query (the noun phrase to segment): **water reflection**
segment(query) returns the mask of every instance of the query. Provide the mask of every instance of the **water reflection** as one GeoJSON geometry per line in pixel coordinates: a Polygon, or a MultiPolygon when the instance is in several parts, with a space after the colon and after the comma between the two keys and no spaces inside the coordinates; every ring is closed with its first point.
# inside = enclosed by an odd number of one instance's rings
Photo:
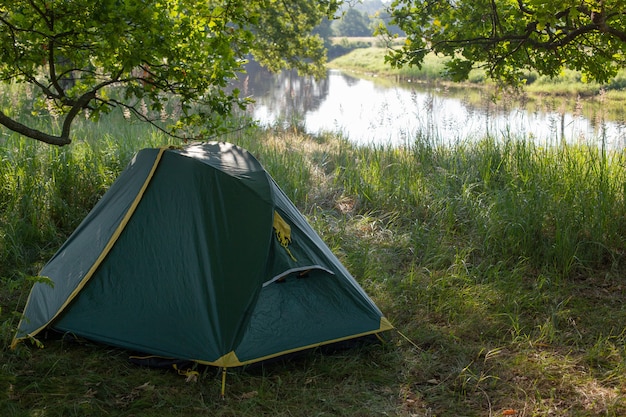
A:
{"type": "Polygon", "coordinates": [[[258,66],[248,66],[246,75],[241,81],[239,86],[243,95],[254,97],[255,103],[250,108],[255,119],[265,125],[288,124],[299,121],[309,113],[317,110],[320,105],[329,95],[330,77],[319,80],[309,77],[298,76],[296,71],[285,71],[279,74],[273,74],[258,66]]]}
{"type": "Polygon", "coordinates": [[[258,68],[249,68],[247,76],[241,83],[243,93],[254,97],[256,102],[250,109],[253,117],[263,125],[298,124],[310,133],[332,132],[340,133],[353,142],[364,145],[377,144],[403,145],[412,143],[418,136],[443,144],[479,139],[489,135],[496,137],[529,138],[541,144],[556,145],[563,142],[600,144],[604,138],[605,146],[622,148],[626,141],[626,126],[623,120],[606,120],[599,110],[592,117],[584,114],[581,103],[560,104],[549,98],[535,102],[515,102],[511,100],[492,101],[487,97],[475,97],[483,93],[466,89],[443,89],[408,83],[383,85],[331,70],[323,81],[297,75],[294,71],[273,75],[258,68]]]}

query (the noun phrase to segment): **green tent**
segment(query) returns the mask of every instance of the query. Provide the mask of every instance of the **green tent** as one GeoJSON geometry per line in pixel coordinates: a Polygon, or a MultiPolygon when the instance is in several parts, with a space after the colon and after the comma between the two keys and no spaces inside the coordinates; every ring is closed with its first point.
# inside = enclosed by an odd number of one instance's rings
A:
{"type": "Polygon", "coordinates": [[[381,312],[307,222],[257,160],[245,150],[227,143],[203,143],[180,148],[145,149],[138,152],[116,181],[39,274],[52,280],[53,286],[43,283],[34,284],[13,343],[33,337],[46,328],[138,352],[223,367],[234,367],[317,346],[381,332],[393,328],[381,312]]]}

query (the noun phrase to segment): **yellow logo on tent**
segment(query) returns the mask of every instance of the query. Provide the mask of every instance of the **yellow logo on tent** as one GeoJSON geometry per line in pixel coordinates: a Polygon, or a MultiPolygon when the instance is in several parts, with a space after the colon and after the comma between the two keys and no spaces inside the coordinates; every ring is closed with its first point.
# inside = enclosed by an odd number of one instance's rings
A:
{"type": "Polygon", "coordinates": [[[287,252],[293,261],[297,263],[297,261],[290,251],[288,247],[292,240],[291,237],[291,229],[290,225],[286,223],[284,219],[275,211],[274,216],[274,220],[273,225],[275,232],[277,238],[281,245],[287,252]]]}

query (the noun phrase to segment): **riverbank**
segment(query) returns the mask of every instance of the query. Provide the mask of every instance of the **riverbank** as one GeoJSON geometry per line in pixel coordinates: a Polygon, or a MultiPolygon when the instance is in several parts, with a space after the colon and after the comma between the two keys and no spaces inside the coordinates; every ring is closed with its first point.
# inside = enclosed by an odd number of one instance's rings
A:
{"type": "Polygon", "coordinates": [[[626,230],[624,191],[626,163],[622,152],[605,152],[593,147],[543,148],[523,141],[484,141],[441,148],[424,139],[407,148],[356,147],[331,135],[314,137],[292,130],[284,131],[251,129],[220,138],[246,147],[258,158],[405,338],[392,331],[387,343],[328,354],[314,351],[297,359],[280,361],[258,368],[228,372],[226,400],[220,399],[220,374],[211,368],[199,368],[199,376],[187,379],[174,372],[136,367],[128,362],[128,352],[96,344],[49,340],[43,350],[24,343],[15,351],[7,349],[33,278],[132,157],[132,149],[165,144],[171,140],[147,129],[124,136],[121,120],[99,126],[97,137],[59,149],[12,137],[0,149],[0,208],[0,414],[8,416],[205,416],[370,416],[621,415],[626,415],[626,313],[624,309],[626,261],[624,250],[626,230]]]}
{"type": "MultiPolygon", "coordinates": [[[[460,84],[451,82],[442,75],[444,68],[445,59],[429,54],[424,61],[422,68],[412,67],[405,67],[398,69],[392,68],[383,60],[387,49],[376,45],[376,41],[372,39],[369,47],[355,49],[344,55],[334,59],[328,63],[328,68],[341,70],[363,77],[382,77],[416,82],[437,83],[454,86],[463,85],[476,88],[490,87],[494,84],[487,79],[483,70],[473,70],[466,82],[460,84]]],[[[626,70],[622,70],[609,84],[605,85],[594,83],[583,83],[581,75],[573,71],[567,70],[557,79],[550,79],[546,77],[540,77],[536,74],[529,74],[528,83],[522,90],[527,93],[535,95],[546,94],[555,96],[586,97],[591,97],[599,95],[601,91],[613,100],[626,101],[626,70]]],[[[359,39],[361,44],[366,41],[359,39]]]]}

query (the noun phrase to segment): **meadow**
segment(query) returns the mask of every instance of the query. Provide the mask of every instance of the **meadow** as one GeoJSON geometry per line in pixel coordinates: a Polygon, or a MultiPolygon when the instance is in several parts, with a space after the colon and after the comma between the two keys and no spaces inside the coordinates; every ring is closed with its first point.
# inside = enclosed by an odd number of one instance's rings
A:
{"type": "MultiPolygon", "coordinates": [[[[44,349],[26,343],[8,349],[36,274],[115,179],[139,148],[181,143],[115,113],[99,121],[83,120],[77,125],[75,143],[61,149],[3,132],[0,141],[0,415],[7,416],[377,416],[617,416],[626,414],[626,281],[626,155],[620,151],[610,152],[600,147],[570,146],[543,148],[516,137],[487,137],[443,147],[422,136],[405,148],[357,147],[335,135],[309,136],[295,128],[262,130],[252,126],[215,138],[242,145],[257,157],[398,330],[389,332],[386,342],[331,353],[315,350],[295,358],[229,372],[225,399],[220,398],[221,381],[215,368],[199,368],[200,376],[192,380],[171,371],[144,368],[131,364],[125,351],[93,343],[43,339],[44,349]]],[[[39,123],[54,124],[56,120],[39,115],[39,123]]],[[[16,97],[7,94],[3,106],[16,97]]]]}

